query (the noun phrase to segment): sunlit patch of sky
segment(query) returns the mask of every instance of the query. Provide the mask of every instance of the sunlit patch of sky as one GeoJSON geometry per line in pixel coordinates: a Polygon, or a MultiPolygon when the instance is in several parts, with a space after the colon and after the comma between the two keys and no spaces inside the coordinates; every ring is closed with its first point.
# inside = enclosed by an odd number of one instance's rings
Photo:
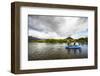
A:
{"type": "Polygon", "coordinates": [[[28,22],[29,36],[31,36],[44,39],[52,38],[59,39],[63,39],[69,37],[75,38],[88,37],[88,18],[86,17],[72,17],[62,16],[64,17],[60,16],[47,16],[33,15],[29,15],[28,18],[28,22]]]}
{"type": "Polygon", "coordinates": [[[86,30],[79,32],[71,36],[73,38],[77,38],[75,39],[83,37],[85,37],[83,38],[88,37],[88,30],[86,28],[86,30]]]}

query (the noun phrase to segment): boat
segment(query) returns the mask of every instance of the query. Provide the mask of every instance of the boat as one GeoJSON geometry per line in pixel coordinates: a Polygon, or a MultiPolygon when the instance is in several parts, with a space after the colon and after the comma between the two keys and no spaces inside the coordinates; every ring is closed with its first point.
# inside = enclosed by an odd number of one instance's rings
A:
{"type": "Polygon", "coordinates": [[[78,45],[74,45],[70,46],[65,46],[65,49],[80,49],[82,48],[78,45]]]}

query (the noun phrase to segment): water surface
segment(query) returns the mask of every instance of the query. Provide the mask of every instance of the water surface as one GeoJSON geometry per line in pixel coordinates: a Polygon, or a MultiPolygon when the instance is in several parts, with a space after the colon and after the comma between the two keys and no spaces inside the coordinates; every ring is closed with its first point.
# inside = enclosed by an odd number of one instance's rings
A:
{"type": "Polygon", "coordinates": [[[78,50],[73,49],[67,50],[69,49],[65,49],[66,46],[68,46],[64,43],[60,44],[62,43],[54,43],[56,44],[52,43],[39,43],[29,42],[28,49],[28,60],[46,60],[61,59],[74,59],[78,58],[76,59],[81,58],[87,58],[88,56],[88,46],[86,44],[82,45],[79,46],[81,46],[81,50],[77,49],[78,50]]]}

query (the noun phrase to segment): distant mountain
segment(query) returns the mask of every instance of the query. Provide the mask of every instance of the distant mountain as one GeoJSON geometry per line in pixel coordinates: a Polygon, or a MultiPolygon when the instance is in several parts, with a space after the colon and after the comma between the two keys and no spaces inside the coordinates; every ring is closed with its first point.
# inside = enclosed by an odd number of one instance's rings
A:
{"type": "Polygon", "coordinates": [[[68,37],[65,39],[74,39],[72,37],[68,37]]]}
{"type": "Polygon", "coordinates": [[[30,41],[35,40],[42,40],[40,38],[32,37],[33,36],[28,36],[28,40],[30,41]]]}

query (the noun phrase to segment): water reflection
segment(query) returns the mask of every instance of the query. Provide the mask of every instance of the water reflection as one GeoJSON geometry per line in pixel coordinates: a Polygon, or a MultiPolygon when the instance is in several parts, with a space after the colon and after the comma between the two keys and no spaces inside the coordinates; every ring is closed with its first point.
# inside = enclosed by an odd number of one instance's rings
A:
{"type": "Polygon", "coordinates": [[[71,51],[73,51],[75,55],[76,54],[78,53],[81,54],[82,53],[82,49],[80,48],[78,49],[67,49],[69,55],[70,53],[71,55],[71,51]]]}
{"type": "Polygon", "coordinates": [[[88,46],[86,45],[80,45],[81,48],[79,49],[68,49],[64,48],[66,47],[66,44],[65,43],[59,44],[61,43],[50,44],[52,43],[32,43],[30,42],[28,46],[28,60],[44,60],[59,59],[67,59],[82,58],[87,58],[88,56],[88,46]]]}

